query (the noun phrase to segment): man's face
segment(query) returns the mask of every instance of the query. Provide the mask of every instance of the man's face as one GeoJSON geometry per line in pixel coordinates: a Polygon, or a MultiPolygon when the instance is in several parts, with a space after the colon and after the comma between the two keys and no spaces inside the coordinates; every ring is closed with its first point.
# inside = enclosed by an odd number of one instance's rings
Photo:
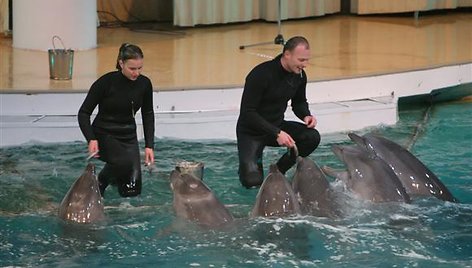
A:
{"type": "Polygon", "coordinates": [[[294,48],[293,51],[285,51],[283,56],[285,60],[285,64],[284,67],[288,70],[286,71],[292,72],[298,74],[300,74],[304,68],[308,65],[309,60],[311,56],[310,49],[307,49],[302,43],[294,48]]]}
{"type": "Polygon", "coordinates": [[[140,59],[129,59],[125,61],[119,61],[120,65],[121,66],[123,75],[129,79],[134,81],[138,78],[142,71],[143,65],[143,60],[142,58],[140,59]]]}

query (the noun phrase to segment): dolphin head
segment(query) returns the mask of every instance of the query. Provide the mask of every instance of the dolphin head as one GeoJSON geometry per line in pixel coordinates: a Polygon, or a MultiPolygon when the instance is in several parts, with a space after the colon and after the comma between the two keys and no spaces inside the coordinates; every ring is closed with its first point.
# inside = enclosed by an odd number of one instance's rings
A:
{"type": "Polygon", "coordinates": [[[100,192],[98,180],[95,174],[95,164],[89,163],[82,174],[73,184],[63,199],[60,205],[58,216],[65,220],[80,223],[95,223],[103,221],[105,219],[104,208],[100,192]]]}
{"type": "Polygon", "coordinates": [[[343,160],[343,157],[342,146],[338,145],[333,145],[332,148],[331,148],[336,157],[340,160],[343,160]]]}
{"type": "Polygon", "coordinates": [[[321,216],[327,216],[331,211],[332,206],[331,205],[332,201],[329,196],[330,187],[324,173],[314,161],[308,157],[305,157],[297,160],[296,170],[292,179],[292,187],[303,212],[321,216]]]}
{"type": "MultiPolygon", "coordinates": [[[[332,150],[335,155],[339,160],[345,164],[349,172],[349,167],[352,160],[357,158],[355,155],[355,151],[359,148],[357,148],[353,146],[341,145],[332,145],[332,150]]],[[[348,173],[333,172],[333,170],[328,170],[324,170],[329,174],[335,174],[336,177],[339,178],[347,183],[350,183],[351,177],[348,173]]]]}
{"type": "Polygon", "coordinates": [[[345,164],[349,172],[354,172],[358,171],[362,167],[368,169],[369,164],[372,160],[376,158],[376,156],[372,154],[363,148],[359,146],[355,145],[333,145],[332,150],[337,157],[345,164]]]}
{"type": "Polygon", "coordinates": [[[233,221],[233,217],[223,204],[216,197],[211,190],[203,181],[191,174],[178,172],[178,170],[174,170],[170,176],[170,186],[173,192],[173,207],[177,217],[194,222],[203,227],[210,227],[210,228],[223,226],[233,221]]]}
{"type": "Polygon", "coordinates": [[[252,215],[254,217],[260,216],[265,217],[282,217],[300,213],[300,207],[292,187],[283,174],[279,170],[275,164],[272,164],[269,169],[269,173],[262,184],[257,195],[255,204],[253,208],[252,215]]]}
{"type": "Polygon", "coordinates": [[[356,134],[351,132],[352,133],[348,133],[348,137],[355,143],[360,146],[364,147],[366,146],[365,141],[366,140],[362,137],[356,134]]]}
{"type": "Polygon", "coordinates": [[[456,202],[458,201],[447,188],[431,170],[406,148],[397,143],[382,136],[376,135],[372,133],[368,133],[363,136],[363,138],[368,149],[373,152],[377,156],[387,163],[397,176],[408,193],[414,196],[428,196],[432,195],[442,200],[456,202]]]}
{"type": "Polygon", "coordinates": [[[271,166],[270,164],[269,171],[270,173],[277,174],[281,173],[278,168],[277,165],[273,164],[271,166]]]}
{"type": "Polygon", "coordinates": [[[324,173],[323,172],[319,166],[313,160],[308,157],[299,157],[297,160],[297,164],[295,174],[298,174],[307,176],[318,179],[325,179],[324,173]]]}
{"type": "Polygon", "coordinates": [[[376,143],[378,143],[378,140],[376,140],[375,136],[367,134],[363,136],[362,137],[354,133],[349,133],[348,135],[351,140],[359,146],[364,149],[368,152],[372,154],[377,154],[377,152],[374,148],[376,147],[376,143]],[[373,137],[375,139],[370,139],[369,137],[373,137]]]}
{"type": "Polygon", "coordinates": [[[201,194],[206,193],[210,191],[202,181],[191,174],[186,173],[182,173],[177,170],[173,170],[170,176],[170,186],[174,193],[178,193],[181,195],[186,195],[201,194]]]}
{"type": "Polygon", "coordinates": [[[298,166],[302,161],[303,163],[304,158],[300,156],[299,155],[296,159],[296,162],[298,166]]]}
{"type": "Polygon", "coordinates": [[[376,202],[393,201],[400,201],[409,202],[409,197],[398,178],[388,165],[381,159],[362,147],[356,145],[352,146],[343,145],[335,145],[332,149],[336,156],[344,163],[347,168],[349,176],[346,185],[350,190],[356,193],[364,199],[376,202]]]}
{"type": "MultiPolygon", "coordinates": [[[[344,162],[349,159],[353,158],[357,158],[361,156],[365,157],[369,155],[367,151],[362,147],[355,145],[333,145],[332,148],[333,153],[338,157],[338,159],[344,162]]],[[[373,157],[375,156],[371,156],[369,157],[373,157]]]]}
{"type": "Polygon", "coordinates": [[[96,175],[96,169],[94,164],[92,163],[88,163],[86,167],[85,172],[93,175],[96,175]]]}

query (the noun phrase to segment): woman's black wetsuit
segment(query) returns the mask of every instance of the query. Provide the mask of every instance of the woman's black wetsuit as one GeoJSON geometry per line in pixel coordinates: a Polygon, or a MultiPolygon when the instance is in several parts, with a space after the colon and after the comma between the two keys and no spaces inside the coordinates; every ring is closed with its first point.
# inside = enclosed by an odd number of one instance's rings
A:
{"type": "MultiPolygon", "coordinates": [[[[306,97],[306,87],[307,79],[304,70],[301,75],[286,71],[281,64],[281,54],[274,59],[260,64],[247,75],[241,102],[240,111],[236,129],[238,142],[239,164],[239,177],[243,186],[248,187],[258,186],[263,182],[262,154],[265,146],[279,146],[276,140],[280,130],[287,132],[296,142],[300,156],[307,156],[316,149],[320,142],[320,136],[317,130],[308,128],[302,123],[284,120],[284,115],[290,99],[292,108],[295,115],[302,120],[310,114],[306,97]]],[[[278,160],[277,166],[283,174],[295,164],[295,160],[286,153],[278,160]]]]}
{"type": "Polygon", "coordinates": [[[145,141],[145,147],[154,148],[154,129],[153,90],[151,80],[142,74],[134,81],[130,80],[123,75],[121,71],[113,71],[102,76],[92,85],[78,113],[78,120],[80,128],[87,141],[98,139],[100,160],[107,162],[99,175],[100,189],[102,193],[109,184],[116,184],[120,195],[125,197],[138,195],[141,191],[141,170],[139,149],[136,130],[135,114],[140,108],[141,110],[145,141]],[[90,124],[90,116],[98,104],[98,112],[92,124],[90,124]]]}

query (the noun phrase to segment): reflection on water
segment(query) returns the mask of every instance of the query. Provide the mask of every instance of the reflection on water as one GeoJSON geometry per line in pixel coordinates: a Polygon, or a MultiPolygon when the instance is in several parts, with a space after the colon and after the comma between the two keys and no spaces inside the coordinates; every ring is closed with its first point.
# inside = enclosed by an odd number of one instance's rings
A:
{"type": "MultiPolygon", "coordinates": [[[[472,245],[470,237],[472,230],[472,150],[470,146],[472,139],[472,105],[468,103],[447,103],[434,105],[429,112],[428,121],[424,121],[424,106],[400,111],[400,121],[397,125],[366,130],[377,132],[403,145],[407,145],[417,133],[412,150],[443,182],[462,203],[454,204],[432,199],[415,200],[412,204],[373,204],[356,200],[344,191],[343,183],[331,181],[334,189],[342,196],[344,216],[336,219],[301,216],[284,219],[248,219],[258,190],[247,190],[240,186],[237,174],[237,163],[236,143],[232,141],[216,141],[194,142],[164,139],[157,141],[156,161],[157,173],[144,172],[142,196],[126,199],[120,198],[115,187],[108,188],[105,201],[106,223],[93,226],[64,225],[56,216],[58,205],[71,185],[85,168],[86,146],[83,142],[49,145],[26,145],[21,147],[3,148],[1,152],[0,197],[0,266],[78,267],[86,265],[90,267],[108,266],[155,267],[315,267],[389,266],[408,267],[464,267],[472,264],[472,245]],[[227,230],[203,230],[175,220],[172,208],[172,195],[167,178],[171,171],[180,160],[199,161],[205,163],[205,181],[236,218],[236,223],[227,230]]],[[[329,149],[334,144],[351,143],[344,132],[323,137],[322,145],[311,156],[318,164],[344,168],[329,149]]],[[[270,147],[264,154],[264,164],[267,168],[285,150],[270,147]]],[[[103,163],[96,161],[97,168],[101,169],[103,163]]]]}

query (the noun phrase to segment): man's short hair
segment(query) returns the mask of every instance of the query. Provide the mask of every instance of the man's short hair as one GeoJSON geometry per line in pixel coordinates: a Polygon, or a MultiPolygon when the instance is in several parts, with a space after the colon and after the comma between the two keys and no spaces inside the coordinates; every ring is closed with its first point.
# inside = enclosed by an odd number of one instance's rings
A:
{"type": "Polygon", "coordinates": [[[301,36],[295,36],[286,41],[286,42],[284,45],[282,53],[283,53],[288,50],[288,51],[292,51],[299,45],[304,45],[306,49],[309,49],[310,47],[308,42],[307,39],[301,36]]]}

